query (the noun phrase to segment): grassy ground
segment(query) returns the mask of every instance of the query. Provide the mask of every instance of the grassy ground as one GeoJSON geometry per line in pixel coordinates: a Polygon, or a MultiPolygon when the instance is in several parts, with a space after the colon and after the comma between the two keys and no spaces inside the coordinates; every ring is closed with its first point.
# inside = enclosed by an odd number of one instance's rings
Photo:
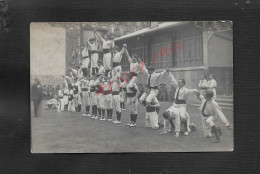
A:
{"type": "MultiPolygon", "coordinates": [[[[162,128],[158,130],[147,129],[144,125],[145,117],[145,110],[143,106],[138,106],[138,110],[137,127],[130,127],[125,126],[129,121],[129,114],[127,110],[122,112],[122,124],[118,124],[116,125],[111,122],[95,120],[88,117],[83,117],[80,113],[62,112],[58,112],[55,110],[46,110],[45,101],[41,104],[39,117],[31,116],[31,135],[32,153],[79,153],[116,152],[171,152],[212,151],[229,151],[233,149],[233,130],[227,130],[222,123],[217,124],[222,128],[223,134],[221,138],[221,143],[213,143],[215,138],[207,138],[203,137],[202,126],[200,112],[196,106],[187,105],[187,110],[190,115],[192,121],[197,127],[197,131],[191,132],[189,136],[182,136],[176,139],[173,134],[164,135],[160,135],[162,128]]],[[[162,123],[162,113],[173,104],[165,102],[161,104],[161,109],[159,118],[162,123]]],[[[232,125],[233,127],[233,110],[222,110],[232,125]]],[[[115,119],[115,112],[113,117],[115,119]]]]}

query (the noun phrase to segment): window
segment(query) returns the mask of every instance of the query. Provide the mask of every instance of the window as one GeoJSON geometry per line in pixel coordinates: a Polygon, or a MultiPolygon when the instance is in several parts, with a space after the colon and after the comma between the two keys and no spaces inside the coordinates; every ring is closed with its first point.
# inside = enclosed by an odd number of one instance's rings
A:
{"type": "Polygon", "coordinates": [[[203,52],[202,43],[202,36],[198,36],[194,37],[187,38],[183,39],[174,41],[177,43],[181,43],[178,45],[177,44],[175,49],[179,49],[177,47],[181,45],[180,49],[179,47],[180,53],[179,51],[177,55],[176,53],[175,66],[180,67],[195,66],[199,66],[203,64],[203,55],[202,50],[203,52]]]}
{"type": "Polygon", "coordinates": [[[147,52],[147,47],[145,46],[141,46],[143,47],[132,48],[132,54],[136,54],[140,59],[141,57],[141,59],[146,65],[148,63],[147,52]]]}
{"type": "Polygon", "coordinates": [[[168,42],[164,42],[156,44],[151,45],[151,51],[150,64],[155,67],[157,68],[161,68],[170,67],[171,65],[172,59],[171,46],[172,46],[170,41],[166,41],[168,42]]]}
{"type": "Polygon", "coordinates": [[[158,68],[162,68],[171,67],[172,65],[173,51],[175,50],[171,47],[173,47],[172,42],[174,34],[172,33],[161,33],[163,34],[158,34],[154,36],[152,40],[152,44],[150,46],[150,65],[155,67],[158,68]]]}

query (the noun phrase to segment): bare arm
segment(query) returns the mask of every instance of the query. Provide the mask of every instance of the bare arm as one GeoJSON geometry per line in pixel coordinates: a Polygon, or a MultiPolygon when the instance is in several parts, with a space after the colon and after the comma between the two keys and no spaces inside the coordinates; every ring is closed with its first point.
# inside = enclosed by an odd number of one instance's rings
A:
{"type": "Polygon", "coordinates": [[[92,45],[88,39],[87,43],[89,46],[93,46],[92,45]]]}
{"type": "Polygon", "coordinates": [[[125,45],[127,44],[124,44],[123,47],[120,52],[120,56],[121,56],[125,53],[126,49],[126,46],[124,46],[125,45]]]}
{"type": "Polygon", "coordinates": [[[170,79],[170,84],[174,86],[175,90],[177,88],[178,84],[175,78],[172,74],[173,73],[169,73],[170,79]]]}
{"type": "Polygon", "coordinates": [[[149,74],[147,69],[145,65],[141,60],[140,62],[140,72],[143,72],[148,75],[149,74]]]}
{"type": "Polygon", "coordinates": [[[126,55],[130,64],[133,63],[133,62],[129,54],[127,48],[126,51],[126,55]]]}
{"type": "Polygon", "coordinates": [[[99,33],[95,31],[95,33],[104,43],[104,39],[103,38],[99,33]]]}

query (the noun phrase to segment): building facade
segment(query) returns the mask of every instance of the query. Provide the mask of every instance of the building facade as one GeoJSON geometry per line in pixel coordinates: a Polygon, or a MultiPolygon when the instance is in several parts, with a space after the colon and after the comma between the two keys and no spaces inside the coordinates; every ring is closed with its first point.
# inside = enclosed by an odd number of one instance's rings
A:
{"type": "MultiPolygon", "coordinates": [[[[157,71],[161,71],[168,67],[169,67],[171,72],[175,75],[176,78],[182,78],[186,80],[186,86],[192,88],[197,88],[202,74],[208,76],[213,73],[218,84],[217,91],[218,94],[232,94],[233,74],[233,41],[232,22],[228,21],[220,21],[218,22],[172,22],[160,23],[152,27],[143,29],[138,31],[115,39],[117,45],[121,48],[123,44],[127,44],[130,55],[137,54],[147,66],[151,66],[155,67],[157,71]]],[[[129,64],[125,56],[122,60],[122,67],[124,71],[129,70],[129,64]]],[[[146,83],[146,77],[141,73],[138,77],[138,83],[146,83]]],[[[169,90],[170,85],[166,86],[169,90]]]]}

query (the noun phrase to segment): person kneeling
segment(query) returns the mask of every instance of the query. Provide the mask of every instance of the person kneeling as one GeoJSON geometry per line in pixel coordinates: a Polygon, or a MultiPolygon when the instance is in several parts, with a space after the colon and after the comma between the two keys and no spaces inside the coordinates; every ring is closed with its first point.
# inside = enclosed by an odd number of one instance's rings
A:
{"type": "MultiPolygon", "coordinates": [[[[146,110],[145,125],[148,128],[157,129],[159,128],[158,119],[158,115],[157,111],[159,107],[160,109],[160,104],[156,97],[154,97],[151,102],[152,103],[146,104],[146,101],[143,101],[143,105],[146,106],[146,110]]],[[[150,92],[150,89],[147,87],[146,86],[145,92],[146,92],[148,96],[150,92]]]]}

